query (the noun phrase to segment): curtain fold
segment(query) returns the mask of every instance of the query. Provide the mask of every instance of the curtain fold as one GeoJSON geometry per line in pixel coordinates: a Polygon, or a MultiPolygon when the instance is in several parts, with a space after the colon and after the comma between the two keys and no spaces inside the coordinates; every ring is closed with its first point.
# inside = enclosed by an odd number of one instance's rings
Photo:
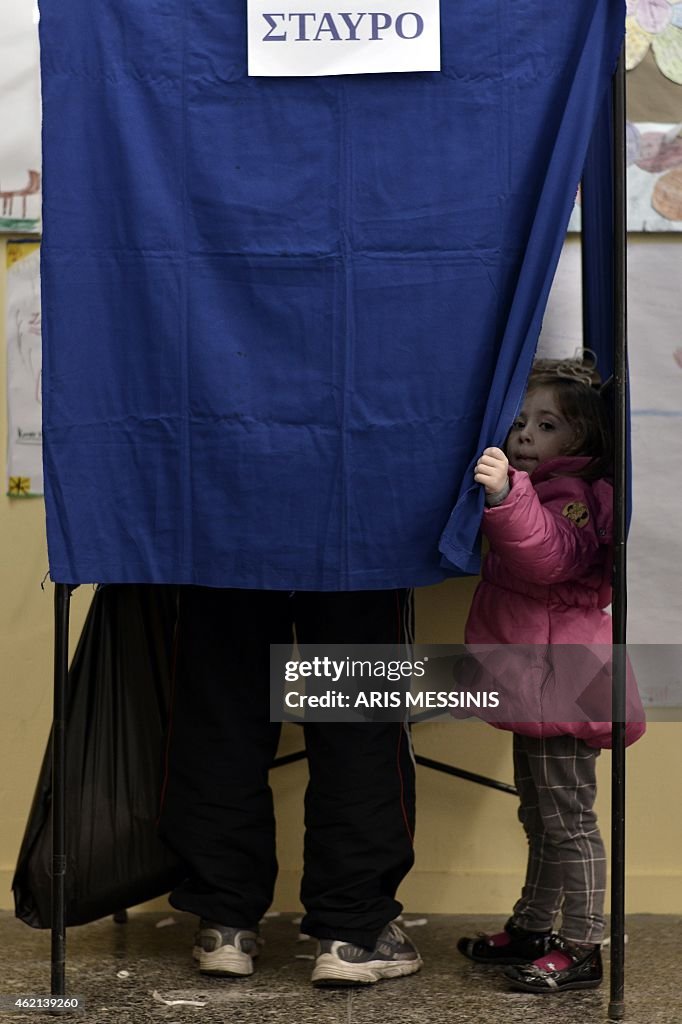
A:
{"type": "MultiPolygon", "coordinates": [[[[535,352],[544,314],[579,182],[584,177],[588,202],[581,207],[586,257],[584,280],[588,338],[585,342],[595,352],[603,379],[609,378],[613,368],[612,280],[613,268],[610,84],[619,51],[609,50],[609,61],[600,67],[590,51],[597,39],[612,40],[613,27],[609,22],[609,11],[596,5],[591,23],[586,23],[585,46],[578,60],[537,203],[536,213],[509,313],[478,443],[465,479],[473,481],[473,467],[485,446],[501,446],[519,410],[535,352]],[[592,126],[588,138],[584,133],[585,124],[592,126]]],[[[480,570],[480,539],[478,527],[484,504],[482,488],[466,481],[439,543],[445,564],[475,574],[480,570]]]]}

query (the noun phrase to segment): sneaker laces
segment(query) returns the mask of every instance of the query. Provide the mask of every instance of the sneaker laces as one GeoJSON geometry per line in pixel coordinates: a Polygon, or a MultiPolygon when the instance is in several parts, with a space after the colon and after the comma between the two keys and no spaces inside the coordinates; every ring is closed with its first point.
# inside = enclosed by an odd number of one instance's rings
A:
{"type": "Polygon", "coordinates": [[[406,937],[399,927],[392,920],[387,927],[377,940],[377,948],[381,942],[386,943],[390,946],[391,942],[393,942],[398,945],[405,943],[406,937]]]}

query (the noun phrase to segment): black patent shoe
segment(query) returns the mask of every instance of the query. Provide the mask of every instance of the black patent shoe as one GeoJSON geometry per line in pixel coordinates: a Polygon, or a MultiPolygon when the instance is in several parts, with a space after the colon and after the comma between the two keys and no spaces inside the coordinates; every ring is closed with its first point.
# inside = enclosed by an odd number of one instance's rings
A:
{"type": "Polygon", "coordinates": [[[582,946],[571,944],[559,936],[553,936],[550,951],[533,963],[525,966],[511,967],[503,973],[514,989],[539,994],[552,994],[569,990],[595,988],[601,985],[603,977],[601,953],[599,945],[591,946],[582,946]],[[552,960],[552,951],[560,952],[571,959],[570,965],[558,969],[552,960]]]}
{"type": "Polygon", "coordinates": [[[500,965],[514,965],[529,964],[550,950],[551,931],[543,932],[529,931],[515,924],[510,918],[505,925],[504,930],[510,938],[506,944],[495,944],[495,936],[480,934],[475,938],[461,938],[457,944],[458,951],[469,959],[479,964],[500,965]]]}

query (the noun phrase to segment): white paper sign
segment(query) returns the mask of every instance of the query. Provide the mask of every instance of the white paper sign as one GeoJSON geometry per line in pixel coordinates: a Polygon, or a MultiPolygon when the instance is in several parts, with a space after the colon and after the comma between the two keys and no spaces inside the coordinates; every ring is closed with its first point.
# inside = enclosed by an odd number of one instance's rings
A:
{"type": "Polygon", "coordinates": [[[439,0],[363,0],[355,7],[344,0],[248,0],[248,72],[250,76],[315,76],[440,70],[440,25],[439,0]]]}

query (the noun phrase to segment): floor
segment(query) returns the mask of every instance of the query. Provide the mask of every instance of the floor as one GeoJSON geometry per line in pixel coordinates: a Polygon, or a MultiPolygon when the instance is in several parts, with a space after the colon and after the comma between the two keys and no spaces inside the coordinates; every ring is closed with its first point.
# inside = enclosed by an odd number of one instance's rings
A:
{"type": "MultiPolygon", "coordinates": [[[[223,980],[200,977],[190,955],[195,919],[175,912],[131,915],[126,925],[107,919],[67,931],[67,993],[84,1000],[87,1024],[143,1024],[147,1022],[219,1024],[459,1024],[587,1024],[608,1019],[608,982],[599,990],[542,997],[509,991],[496,969],[472,965],[454,950],[456,937],[500,926],[500,920],[448,915],[405,915],[403,924],[424,957],[425,966],[418,975],[379,983],[366,989],[313,990],[309,980],[315,946],[312,940],[299,940],[297,922],[293,915],[269,915],[261,925],[265,944],[252,979],[223,980]]],[[[628,919],[625,1020],[634,1024],[682,1024],[682,983],[678,960],[682,937],[682,919],[675,916],[640,915],[628,919]]],[[[15,1021],[34,1021],[44,1014],[13,1009],[14,999],[20,995],[50,995],[50,933],[27,928],[7,911],[0,913],[0,1018],[15,1021]]]]}

